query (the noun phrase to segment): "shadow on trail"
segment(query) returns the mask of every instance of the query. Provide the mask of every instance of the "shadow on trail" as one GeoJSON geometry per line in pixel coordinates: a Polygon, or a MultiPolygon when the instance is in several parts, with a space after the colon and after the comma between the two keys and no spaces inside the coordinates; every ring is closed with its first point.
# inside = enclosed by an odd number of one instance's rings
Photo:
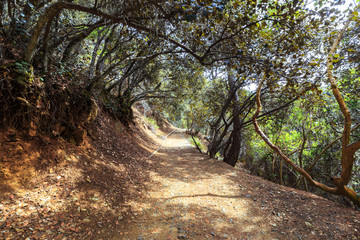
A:
{"type": "Polygon", "coordinates": [[[264,217],[257,212],[251,205],[250,200],[237,196],[222,196],[211,194],[202,194],[186,196],[180,196],[158,199],[148,199],[148,201],[153,202],[153,207],[142,210],[136,219],[136,223],[125,228],[125,232],[128,232],[124,239],[253,239],[268,239],[281,238],[281,234],[276,233],[272,231],[274,227],[268,224],[264,225],[264,217]],[[187,203],[177,203],[172,200],[179,198],[190,198],[191,200],[187,203]],[[220,198],[226,199],[219,204],[214,198],[220,198]],[[205,198],[198,201],[194,202],[194,198],[205,198]]]}
{"type": "Polygon", "coordinates": [[[214,175],[227,175],[232,173],[232,168],[225,163],[221,161],[216,160],[209,158],[209,156],[205,154],[200,154],[195,148],[190,148],[172,149],[165,148],[160,150],[158,155],[155,157],[162,160],[155,163],[161,165],[164,169],[160,169],[161,173],[164,176],[187,182],[191,181],[195,181],[208,178],[214,175]]]}
{"type": "MultiPolygon", "coordinates": [[[[147,234],[146,233],[139,235],[147,239],[155,238],[162,239],[166,239],[162,236],[173,236],[169,239],[229,239],[237,237],[237,239],[242,238],[250,238],[260,234],[265,234],[266,229],[263,233],[260,229],[256,229],[252,226],[256,226],[257,222],[255,219],[247,219],[244,214],[244,218],[230,217],[226,214],[220,211],[207,207],[202,207],[195,204],[190,204],[186,206],[175,204],[171,204],[165,209],[163,215],[159,218],[158,216],[158,222],[164,222],[161,224],[147,225],[147,229],[151,231],[150,229],[162,229],[159,234],[147,234]],[[166,211],[170,211],[175,214],[167,214],[166,211]]],[[[141,232],[141,227],[138,232],[141,232]]]]}
{"type": "Polygon", "coordinates": [[[243,169],[236,169],[223,162],[210,159],[207,155],[199,153],[194,147],[184,147],[183,137],[179,135],[173,137],[172,141],[155,155],[148,172],[151,180],[146,198],[136,200],[132,205],[136,217],[124,230],[123,239],[245,239],[338,239],[346,235],[348,239],[355,237],[356,233],[329,215],[318,214],[325,209],[315,204],[322,202],[333,209],[330,210],[332,216],[341,216],[341,212],[347,212],[356,218],[359,214],[314,195],[278,185],[248,174],[243,169]]]}
{"type": "Polygon", "coordinates": [[[0,188],[9,194],[1,199],[0,208],[0,239],[129,239],[156,240],[169,239],[338,239],[337,232],[348,233],[347,239],[355,239],[356,221],[360,215],[335,204],[313,195],[277,185],[247,174],[243,170],[235,169],[223,162],[210,159],[206,154],[199,154],[195,148],[189,147],[181,134],[175,134],[164,147],[149,160],[148,156],[159,146],[153,143],[149,143],[152,139],[144,133],[131,134],[123,129],[113,120],[100,113],[99,117],[90,132],[91,139],[85,146],[77,147],[67,143],[60,149],[56,149],[59,159],[52,158],[44,152],[36,159],[40,164],[41,176],[37,176],[27,183],[28,188],[18,189],[0,183],[0,188]],[[327,217],[316,214],[322,210],[313,206],[320,203],[329,208],[327,217]],[[53,171],[45,161],[52,161],[53,171]],[[351,216],[354,221],[348,221],[344,216],[351,216]]]}
{"type": "MultiPolygon", "coordinates": [[[[142,198],[146,192],[144,182],[149,182],[150,178],[146,170],[150,165],[142,159],[151,153],[135,143],[134,136],[124,129],[117,127],[116,122],[101,112],[98,118],[89,131],[91,139],[82,146],[78,147],[64,141],[59,143],[54,138],[44,146],[50,151],[40,151],[28,166],[36,164],[36,174],[29,178],[25,188],[22,184],[17,188],[11,188],[6,184],[0,183],[0,189],[2,196],[0,204],[0,239],[118,239],[125,225],[127,225],[132,211],[127,202],[135,198],[142,198]]],[[[29,144],[29,149],[22,150],[22,155],[18,158],[25,160],[28,153],[38,151],[38,146],[29,144]]],[[[0,149],[6,152],[10,149],[0,149]]],[[[26,169],[27,165],[21,165],[26,169]]]]}
{"type": "Polygon", "coordinates": [[[148,187],[147,197],[143,199],[137,199],[131,204],[135,214],[134,223],[125,226],[123,239],[243,239],[249,239],[254,237],[258,239],[266,239],[282,236],[278,233],[272,231],[273,227],[266,220],[262,214],[253,205],[254,200],[237,181],[232,181],[229,177],[237,174],[233,168],[222,162],[211,159],[206,154],[201,154],[193,147],[184,146],[183,136],[175,135],[164,148],[154,155],[148,173],[151,177],[151,181],[148,187]]]}
{"type": "Polygon", "coordinates": [[[229,198],[240,198],[244,197],[240,195],[234,196],[236,195],[220,195],[209,193],[205,194],[199,194],[191,195],[181,196],[177,196],[166,198],[163,199],[172,199],[181,198],[198,197],[202,197],[207,196],[212,197],[229,198]]]}

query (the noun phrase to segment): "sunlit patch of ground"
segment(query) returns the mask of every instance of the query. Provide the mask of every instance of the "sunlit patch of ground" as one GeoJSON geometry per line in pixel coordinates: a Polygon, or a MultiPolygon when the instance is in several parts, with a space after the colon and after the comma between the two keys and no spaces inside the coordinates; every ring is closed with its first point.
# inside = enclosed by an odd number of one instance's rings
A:
{"type": "Polygon", "coordinates": [[[236,239],[240,236],[262,235],[260,238],[272,238],[271,226],[263,221],[263,217],[252,215],[252,204],[253,200],[239,194],[242,188],[231,180],[230,176],[236,177],[236,172],[226,169],[215,170],[216,163],[203,155],[199,155],[189,143],[183,135],[177,133],[168,137],[161,150],[153,156],[159,165],[164,168],[157,171],[150,171],[151,181],[148,186],[149,191],[144,199],[138,199],[128,203],[137,214],[137,218],[142,220],[125,231],[123,239],[134,239],[138,238],[149,239],[205,239],[209,238],[230,239],[236,239]],[[215,172],[208,172],[210,167],[215,172]]]}
{"type": "Polygon", "coordinates": [[[68,143],[63,140],[43,138],[26,140],[9,139],[1,134],[0,139],[0,239],[122,239],[126,240],[199,239],[359,239],[360,227],[360,213],[312,194],[277,185],[246,173],[242,168],[233,168],[220,161],[213,160],[195,150],[186,139],[184,130],[178,129],[164,141],[169,132],[176,128],[166,125],[167,132],[155,131],[147,127],[142,127],[140,123],[130,131],[101,112],[85,143],[79,147],[68,143]]]}
{"type": "MultiPolygon", "coordinates": [[[[148,171],[150,180],[147,184],[147,192],[142,198],[134,199],[128,203],[136,214],[125,227],[121,235],[120,239],[277,239],[339,239],[334,233],[326,232],[326,230],[331,229],[331,225],[316,226],[317,218],[324,219],[320,212],[325,210],[316,205],[319,200],[329,202],[310,193],[305,193],[289,188],[279,186],[249,175],[244,170],[232,168],[222,162],[210,159],[205,155],[201,155],[193,148],[182,134],[176,133],[167,138],[165,142],[157,141],[163,147],[148,160],[154,164],[152,169],[148,171]],[[299,199],[305,199],[303,204],[299,203],[299,199]],[[317,202],[314,206],[311,202],[317,202]],[[316,210],[312,209],[315,205],[316,210]]],[[[355,240],[357,235],[350,234],[355,240]]],[[[342,235],[345,231],[346,227],[342,229],[342,235]]],[[[360,216],[358,212],[352,213],[360,216]]],[[[328,221],[333,218],[327,218],[328,221]]]]}

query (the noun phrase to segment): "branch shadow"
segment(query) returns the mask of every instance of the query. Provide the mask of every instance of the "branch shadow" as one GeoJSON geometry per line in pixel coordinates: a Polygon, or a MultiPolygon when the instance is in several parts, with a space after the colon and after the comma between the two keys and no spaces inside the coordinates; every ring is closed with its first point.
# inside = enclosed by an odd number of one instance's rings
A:
{"type": "Polygon", "coordinates": [[[115,236],[119,236],[133,213],[131,206],[126,203],[134,198],[141,198],[146,191],[145,182],[151,181],[146,170],[151,166],[144,161],[144,156],[149,155],[149,151],[137,144],[133,133],[122,126],[118,126],[116,122],[104,113],[100,113],[96,121],[89,129],[89,136],[83,146],[76,146],[67,142],[54,139],[45,142],[44,147],[36,147],[37,142],[32,140],[27,143],[26,151],[23,157],[30,151],[36,152],[36,158],[29,160],[29,166],[33,165],[35,174],[28,178],[26,182],[13,189],[1,181],[0,228],[0,239],[102,239],[111,239],[115,236]]]}

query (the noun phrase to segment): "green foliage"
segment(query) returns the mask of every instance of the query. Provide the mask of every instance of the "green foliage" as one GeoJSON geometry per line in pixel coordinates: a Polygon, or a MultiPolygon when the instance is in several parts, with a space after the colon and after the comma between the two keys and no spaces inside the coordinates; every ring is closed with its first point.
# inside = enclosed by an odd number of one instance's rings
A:
{"type": "Polygon", "coordinates": [[[155,119],[154,119],[150,117],[144,117],[147,122],[156,129],[160,128],[159,127],[155,119]]]}
{"type": "Polygon", "coordinates": [[[206,147],[202,144],[198,137],[194,136],[193,138],[191,137],[188,138],[188,142],[189,141],[191,145],[196,146],[196,145],[200,148],[202,152],[205,152],[206,151],[206,147]],[[195,142],[194,140],[195,138],[195,142]]]}
{"type": "MultiPolygon", "coordinates": [[[[268,112],[296,98],[296,102],[262,117],[260,124],[270,138],[299,164],[308,167],[330,140],[338,137],[343,128],[343,120],[323,72],[331,45],[339,32],[339,28],[348,17],[351,21],[338,51],[333,53],[334,60],[331,67],[335,74],[345,101],[356,123],[360,121],[360,84],[358,31],[359,27],[358,7],[349,16],[349,11],[340,11],[338,7],[339,1],[316,0],[310,10],[304,1],[248,1],[226,0],[192,1],[148,1],[144,0],[126,1],[122,4],[100,0],[96,1],[52,1],[47,6],[40,4],[31,4],[27,1],[8,1],[8,11],[1,11],[0,60],[8,58],[15,62],[10,68],[16,75],[16,83],[10,82],[10,94],[4,95],[14,103],[14,109],[10,111],[5,107],[2,115],[14,114],[27,116],[28,107],[22,98],[39,87],[49,90],[56,88],[62,89],[52,95],[47,92],[43,95],[62,100],[66,104],[59,108],[64,112],[59,116],[68,119],[74,117],[66,112],[76,112],[76,101],[84,104],[92,97],[98,99],[104,108],[125,123],[132,120],[132,106],[135,102],[146,99],[150,102],[155,111],[159,111],[180,127],[195,129],[207,135],[215,146],[213,155],[225,153],[233,132],[241,136],[242,151],[254,168],[261,169],[262,174],[272,180],[280,174],[268,166],[280,166],[278,161],[271,156],[269,148],[254,132],[251,126],[251,116],[254,110],[254,98],[250,86],[264,79],[263,98],[263,113],[268,112]],[[236,115],[240,120],[240,129],[235,129],[233,122],[236,115]],[[16,49],[7,47],[14,42],[19,44],[16,49]],[[301,154],[299,149],[304,141],[306,145],[301,154]],[[21,61],[24,56],[31,64],[21,61]],[[77,89],[76,94],[71,89],[77,89]]],[[[310,173],[325,182],[330,180],[325,175],[338,175],[340,168],[338,159],[340,146],[337,142],[321,157],[310,173]]],[[[283,177],[288,185],[295,186],[299,175],[284,167],[283,177]]],[[[359,162],[355,162],[353,188],[358,188],[359,162]]],[[[359,129],[352,133],[351,141],[359,140],[359,129]]],[[[32,98],[33,109],[37,109],[36,101],[32,98]]],[[[10,75],[3,70],[4,79],[10,75]]],[[[151,124],[156,125],[153,119],[147,119],[151,124]]]]}

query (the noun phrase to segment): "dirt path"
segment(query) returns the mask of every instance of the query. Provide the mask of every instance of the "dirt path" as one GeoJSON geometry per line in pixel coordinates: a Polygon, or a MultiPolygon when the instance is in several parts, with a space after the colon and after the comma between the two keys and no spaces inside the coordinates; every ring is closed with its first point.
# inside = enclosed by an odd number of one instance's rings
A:
{"type": "Polygon", "coordinates": [[[353,240],[360,239],[360,212],[309,193],[278,185],[251,175],[241,168],[237,169],[198,152],[187,141],[181,133],[171,135],[160,150],[153,156],[149,157],[163,142],[160,135],[165,136],[175,128],[169,125],[163,133],[148,127],[146,122],[140,119],[132,130],[127,129],[103,112],[102,111],[89,132],[90,136],[82,146],[76,146],[61,139],[53,139],[45,136],[34,139],[21,139],[20,134],[7,131],[0,131],[0,239],[24,239],[28,240],[41,239],[68,240],[120,240],[213,239],[348,239],[353,240]],[[13,141],[15,133],[20,137],[13,141]]]}
{"type": "Polygon", "coordinates": [[[128,219],[121,234],[121,239],[242,239],[360,239],[360,213],[351,209],[347,209],[315,195],[280,186],[249,175],[243,171],[232,168],[222,162],[209,159],[206,155],[199,154],[189,143],[182,134],[173,134],[166,141],[162,149],[150,159],[154,168],[149,171],[152,181],[147,184],[148,191],[143,198],[129,202],[134,213],[133,219],[128,219]],[[345,217],[349,217],[354,220],[350,223],[345,217]]]}

